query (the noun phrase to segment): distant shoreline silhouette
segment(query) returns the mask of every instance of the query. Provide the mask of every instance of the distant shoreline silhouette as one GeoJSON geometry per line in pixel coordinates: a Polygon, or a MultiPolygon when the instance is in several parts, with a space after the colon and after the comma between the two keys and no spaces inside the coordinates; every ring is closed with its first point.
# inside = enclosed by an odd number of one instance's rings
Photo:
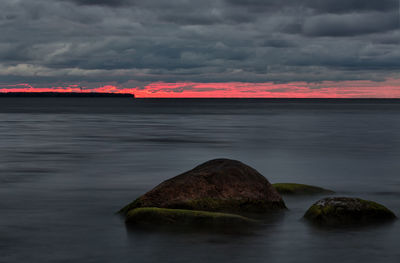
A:
{"type": "Polygon", "coordinates": [[[122,93],[107,93],[91,92],[93,93],[85,92],[32,92],[3,92],[5,93],[0,92],[0,97],[86,97],[84,98],[91,97],[110,97],[114,98],[116,97],[121,98],[119,97],[135,98],[134,94],[122,93]]]}

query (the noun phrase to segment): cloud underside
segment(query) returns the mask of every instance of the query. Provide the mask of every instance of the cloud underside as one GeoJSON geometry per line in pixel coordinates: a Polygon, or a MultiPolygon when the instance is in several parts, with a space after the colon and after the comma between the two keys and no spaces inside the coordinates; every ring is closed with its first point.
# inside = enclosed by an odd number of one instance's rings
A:
{"type": "Polygon", "coordinates": [[[400,69],[399,1],[395,0],[306,0],[302,1],[288,0],[208,0],[200,1],[178,0],[163,1],[159,0],[140,1],[132,0],[2,0],[0,6],[0,83],[34,83],[41,85],[58,82],[113,82],[121,84],[133,81],[143,87],[151,82],[207,82],[211,83],[234,82],[261,83],[265,82],[282,83],[296,82],[315,83],[325,81],[383,81],[396,78],[400,69]]]}
{"type": "Polygon", "coordinates": [[[153,97],[157,98],[170,97],[178,98],[205,97],[223,98],[227,97],[232,98],[336,98],[400,98],[400,79],[390,79],[381,82],[365,81],[325,81],[317,83],[298,82],[284,83],[279,84],[271,82],[257,83],[235,82],[213,83],[180,82],[176,83],[154,82],[141,86],[137,86],[138,82],[132,81],[116,85],[112,84],[104,85],[94,82],[90,82],[71,85],[55,86],[50,84],[46,87],[36,87],[27,83],[11,84],[0,84],[0,91],[5,92],[77,92],[81,93],[102,92],[125,93],[135,94],[137,98],[149,98],[153,97]]]}

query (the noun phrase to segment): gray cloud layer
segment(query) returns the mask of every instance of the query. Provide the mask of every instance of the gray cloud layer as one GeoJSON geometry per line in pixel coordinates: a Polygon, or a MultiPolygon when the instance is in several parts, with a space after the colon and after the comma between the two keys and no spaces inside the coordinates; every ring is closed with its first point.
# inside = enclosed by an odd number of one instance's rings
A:
{"type": "Polygon", "coordinates": [[[395,76],[400,69],[399,0],[285,0],[205,0],[201,1],[177,0],[150,0],[146,1],[124,0],[1,0],[0,8],[0,83],[26,81],[40,83],[60,81],[110,81],[125,82],[129,80],[146,81],[184,81],[207,82],[234,81],[257,82],[271,81],[280,82],[366,79],[371,80],[381,80],[395,76]]]}

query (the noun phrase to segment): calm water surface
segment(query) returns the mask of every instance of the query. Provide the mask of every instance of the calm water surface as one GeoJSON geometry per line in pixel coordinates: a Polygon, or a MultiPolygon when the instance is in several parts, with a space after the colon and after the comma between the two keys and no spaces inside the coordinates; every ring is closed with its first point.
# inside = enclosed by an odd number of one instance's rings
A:
{"type": "Polygon", "coordinates": [[[163,181],[210,159],[222,157],[240,160],[254,167],[272,182],[297,182],[317,185],[335,190],[341,196],[354,196],[381,202],[400,216],[400,102],[306,102],[255,100],[159,100],[30,98],[26,99],[0,98],[0,262],[321,262],[400,262],[400,222],[382,226],[360,229],[322,230],[311,227],[300,219],[307,208],[321,197],[284,198],[290,210],[283,217],[268,224],[264,228],[246,234],[147,232],[128,231],[120,217],[114,214],[119,208],[163,181]]]}

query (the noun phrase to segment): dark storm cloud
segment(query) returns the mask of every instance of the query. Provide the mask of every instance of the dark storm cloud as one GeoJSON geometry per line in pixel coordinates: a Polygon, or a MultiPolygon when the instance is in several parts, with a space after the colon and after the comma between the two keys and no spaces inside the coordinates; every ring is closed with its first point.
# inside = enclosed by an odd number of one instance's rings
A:
{"type": "Polygon", "coordinates": [[[374,11],[379,11],[383,12],[397,10],[399,5],[398,0],[302,0],[284,0],[286,1],[278,0],[225,0],[229,4],[243,7],[253,11],[271,11],[282,10],[294,7],[306,9],[307,8],[311,9],[318,13],[342,13],[374,11]]]}
{"type": "Polygon", "coordinates": [[[131,0],[60,0],[63,1],[72,2],[79,5],[96,5],[103,6],[118,7],[128,5],[134,2],[131,0]]]}
{"type": "Polygon", "coordinates": [[[334,14],[314,16],[306,20],[302,30],[304,34],[312,36],[350,36],[373,33],[376,32],[383,32],[395,29],[399,27],[399,17],[397,12],[392,12],[390,13],[378,13],[356,14],[342,14],[338,15],[334,14]]]}
{"type": "Polygon", "coordinates": [[[0,82],[18,81],[47,82],[58,80],[63,81],[109,81],[124,82],[130,80],[147,81],[187,81],[210,82],[241,81],[254,82],[271,81],[280,82],[364,79],[379,80],[395,76],[400,69],[399,24],[398,1],[390,0],[324,0],[287,1],[277,0],[205,0],[201,1],[185,0],[150,0],[146,1],[126,0],[56,0],[2,0],[0,4],[0,82]]]}
{"type": "Polygon", "coordinates": [[[282,0],[225,0],[225,2],[231,5],[236,6],[250,10],[253,12],[274,12],[278,10],[282,10],[294,7],[295,6],[300,6],[302,5],[297,3],[300,1],[292,0],[286,0],[284,4],[283,5],[282,0]]]}
{"type": "Polygon", "coordinates": [[[266,47],[283,48],[295,47],[297,43],[293,42],[283,39],[268,39],[263,42],[262,46],[266,47]]]}
{"type": "Polygon", "coordinates": [[[179,14],[171,13],[164,15],[160,16],[160,19],[167,22],[184,25],[210,25],[220,23],[222,22],[220,18],[215,16],[208,16],[200,15],[195,13],[183,14],[179,14]]]}
{"type": "Polygon", "coordinates": [[[383,12],[390,11],[388,12],[398,9],[399,4],[398,0],[322,0],[324,1],[318,0],[308,0],[310,1],[305,1],[309,7],[314,9],[319,12],[334,13],[344,13],[364,11],[379,11],[383,12]]]}

